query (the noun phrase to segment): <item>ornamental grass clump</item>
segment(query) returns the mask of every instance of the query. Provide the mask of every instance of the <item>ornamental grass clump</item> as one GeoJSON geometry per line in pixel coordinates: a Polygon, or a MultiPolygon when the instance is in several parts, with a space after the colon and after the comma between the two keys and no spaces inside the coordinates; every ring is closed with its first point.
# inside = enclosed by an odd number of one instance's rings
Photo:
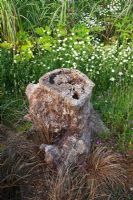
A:
{"type": "Polygon", "coordinates": [[[125,162],[123,158],[118,153],[114,153],[110,150],[105,147],[100,146],[93,151],[88,158],[86,163],[81,163],[78,167],[74,167],[70,166],[66,168],[62,166],[56,177],[50,182],[50,193],[49,191],[50,200],[61,200],[65,199],[72,200],[78,199],[79,200],[88,200],[86,199],[92,200],[96,199],[97,200],[105,200],[109,199],[113,200],[119,198],[123,198],[121,199],[127,198],[128,200],[128,195],[126,190],[126,186],[125,186],[127,181],[126,172],[124,164],[125,162]]]}
{"type": "Polygon", "coordinates": [[[103,199],[108,196],[110,195],[111,196],[113,191],[117,189],[115,188],[122,188],[123,190],[125,189],[126,177],[126,171],[124,167],[121,155],[114,153],[106,148],[101,146],[102,147],[97,147],[88,158],[86,169],[87,184],[90,190],[89,196],[91,199],[95,199],[96,197],[100,197],[99,198],[103,196],[103,199]]]}
{"type": "Polygon", "coordinates": [[[114,153],[110,150],[105,147],[100,146],[93,150],[88,158],[82,157],[77,165],[71,165],[67,166],[61,165],[58,170],[48,167],[44,161],[44,155],[38,151],[38,145],[30,141],[23,136],[18,135],[20,136],[16,136],[11,140],[6,141],[7,146],[2,152],[0,157],[1,161],[1,165],[0,168],[2,172],[0,179],[1,183],[0,190],[2,199],[8,199],[7,195],[10,195],[10,200],[18,199],[19,200],[34,199],[45,200],[43,199],[52,200],[76,200],[106,200],[131,199],[129,192],[128,195],[126,190],[127,186],[131,192],[132,188],[132,184],[128,185],[127,184],[128,182],[126,177],[128,174],[128,179],[132,178],[133,173],[132,166],[132,161],[130,167],[128,160],[125,168],[125,162],[120,154],[114,153]]]}
{"type": "Polygon", "coordinates": [[[51,190],[50,188],[49,199],[52,200],[64,200],[62,199],[73,200],[77,199],[79,200],[84,199],[84,196],[86,193],[85,189],[83,195],[83,187],[85,183],[84,182],[84,175],[83,178],[81,173],[77,173],[77,171],[70,166],[66,169],[64,166],[62,166],[55,180],[53,178],[53,180],[50,185],[51,190]]]}

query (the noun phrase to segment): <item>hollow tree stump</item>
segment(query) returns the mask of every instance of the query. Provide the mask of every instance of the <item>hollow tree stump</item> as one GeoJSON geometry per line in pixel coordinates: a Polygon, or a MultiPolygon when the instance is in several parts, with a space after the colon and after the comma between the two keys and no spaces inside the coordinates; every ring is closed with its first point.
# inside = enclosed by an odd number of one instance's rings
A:
{"type": "Polygon", "coordinates": [[[84,154],[88,154],[90,149],[91,143],[91,135],[96,126],[101,131],[104,127],[101,120],[99,124],[94,122],[98,120],[92,120],[92,114],[94,111],[90,102],[91,95],[94,84],[86,75],[77,70],[64,69],[58,69],[46,74],[39,79],[39,83],[35,84],[29,84],[26,89],[26,94],[28,98],[29,102],[29,113],[26,117],[33,122],[35,128],[40,139],[40,149],[45,152],[45,161],[49,164],[54,164],[58,167],[62,163],[66,165],[70,164],[77,162],[80,155],[84,154]]]}

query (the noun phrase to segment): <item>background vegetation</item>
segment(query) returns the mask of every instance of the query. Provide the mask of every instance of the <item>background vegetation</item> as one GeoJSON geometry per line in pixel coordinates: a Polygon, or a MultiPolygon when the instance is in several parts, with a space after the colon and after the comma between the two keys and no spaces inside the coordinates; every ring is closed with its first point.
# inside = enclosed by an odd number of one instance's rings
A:
{"type": "Polygon", "coordinates": [[[75,0],[59,0],[55,0],[51,1],[47,0],[0,0],[0,78],[1,86],[0,90],[1,104],[1,121],[10,125],[19,130],[24,130],[30,125],[23,122],[23,116],[27,109],[27,104],[24,93],[26,85],[30,82],[36,82],[43,74],[56,68],[65,67],[78,69],[85,73],[96,85],[94,90],[92,99],[95,109],[98,110],[110,131],[110,135],[104,134],[101,137],[102,141],[107,139],[120,150],[130,149],[133,148],[133,48],[133,31],[132,27],[133,15],[133,5],[131,0],[123,1],[125,0],[85,0],[81,1],[75,0]]]}

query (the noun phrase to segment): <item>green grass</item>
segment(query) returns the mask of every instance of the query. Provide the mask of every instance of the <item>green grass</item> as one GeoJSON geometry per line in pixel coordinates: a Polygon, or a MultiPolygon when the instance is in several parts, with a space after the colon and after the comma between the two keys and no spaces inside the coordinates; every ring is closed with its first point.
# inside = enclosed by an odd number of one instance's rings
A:
{"type": "MultiPolygon", "coordinates": [[[[132,108],[133,102],[133,90],[132,86],[127,88],[113,88],[106,92],[100,94],[95,90],[92,97],[92,102],[94,106],[94,107],[101,116],[105,124],[109,129],[110,133],[106,133],[99,135],[99,138],[101,138],[101,141],[109,141],[113,139],[115,148],[121,151],[124,151],[132,148],[133,138],[133,129],[132,131],[133,126],[132,122],[133,118],[133,112],[132,108]]],[[[28,113],[28,106],[27,102],[25,98],[21,97],[13,98],[15,97],[10,97],[10,99],[8,98],[3,99],[1,110],[1,118],[2,122],[13,128],[14,128],[18,131],[23,131],[27,130],[31,127],[31,123],[25,121],[23,117],[24,117],[24,115],[28,113]]]]}
{"type": "Polygon", "coordinates": [[[20,122],[24,121],[23,118],[26,113],[28,109],[27,105],[25,100],[22,99],[22,97],[17,97],[17,98],[12,96],[9,98],[10,97],[6,98],[3,98],[1,104],[2,104],[1,109],[1,122],[3,122],[7,124],[12,127],[16,124],[16,126],[20,122]]]}
{"type": "Polygon", "coordinates": [[[111,134],[107,135],[104,135],[102,139],[110,140],[111,138],[116,141],[115,142],[114,146],[117,146],[118,149],[123,151],[129,148],[132,148],[133,136],[133,129],[132,131],[133,126],[132,122],[133,116],[133,112],[132,108],[133,102],[133,89],[131,85],[130,87],[124,88],[113,88],[103,94],[94,96],[94,106],[101,114],[104,121],[106,125],[109,129],[111,134]]]}
{"type": "Polygon", "coordinates": [[[101,135],[102,139],[108,140],[113,138],[118,149],[123,150],[133,147],[133,126],[132,122],[133,118],[133,111],[132,107],[133,103],[133,50],[132,23],[133,17],[132,12],[132,3],[130,0],[126,1],[118,1],[118,3],[107,1],[72,1],[72,3],[56,1],[40,0],[33,0],[29,2],[28,0],[13,0],[7,1],[2,0],[0,3],[0,17],[1,25],[0,29],[1,33],[0,38],[0,80],[1,86],[0,90],[1,104],[1,121],[20,130],[27,129],[30,125],[23,122],[23,116],[27,113],[28,107],[25,95],[25,89],[28,83],[38,81],[39,77],[47,72],[57,68],[65,67],[78,69],[87,75],[96,85],[93,93],[93,97],[92,101],[96,110],[100,113],[106,125],[109,129],[111,134],[107,137],[106,135],[101,135]]]}
{"type": "MultiPolygon", "coordinates": [[[[30,83],[37,83],[39,78],[46,73],[55,69],[64,67],[78,69],[87,75],[95,84],[92,94],[91,101],[95,109],[100,115],[105,124],[109,128],[109,133],[101,133],[96,140],[96,145],[100,151],[93,163],[94,154],[91,159],[91,164],[86,175],[90,175],[92,183],[92,190],[95,185],[93,181],[101,181],[101,172],[102,170],[103,178],[107,178],[108,183],[108,175],[111,171],[114,164],[114,158],[118,164],[114,169],[115,173],[110,175],[111,180],[118,182],[115,178],[120,175],[119,164],[117,157],[112,157],[105,152],[101,153],[100,147],[100,143],[108,146],[116,151],[127,153],[133,149],[133,33],[132,35],[133,7],[132,0],[87,0],[67,2],[67,0],[62,1],[54,0],[1,0],[0,3],[0,122],[20,133],[24,133],[31,128],[32,124],[24,120],[24,116],[28,113],[29,106],[25,91],[26,86],[30,83]],[[97,165],[101,163],[101,170],[97,165]],[[92,170],[98,169],[98,173],[92,170]]],[[[81,196],[80,191],[84,186],[83,191],[86,200],[87,197],[85,192],[87,184],[81,186],[75,185],[72,175],[69,179],[61,179],[69,182],[64,182],[57,179],[53,188],[53,181],[51,187],[52,190],[50,194],[52,199],[59,195],[64,195],[64,190],[70,197],[77,186],[79,191],[74,194],[81,196]],[[70,195],[68,190],[70,186],[70,195]],[[68,188],[65,190],[68,183],[68,188]]],[[[124,189],[114,187],[112,192],[109,191],[109,198],[113,200],[118,199],[131,199],[130,194],[125,193],[124,189]]],[[[6,147],[1,144],[0,152],[6,147]]],[[[82,176],[79,180],[82,181],[84,170],[82,176]]],[[[99,182],[97,186],[99,193],[99,182]]],[[[11,161],[8,166],[11,168],[11,161]]],[[[75,177],[77,181],[77,173],[75,177]]]]}

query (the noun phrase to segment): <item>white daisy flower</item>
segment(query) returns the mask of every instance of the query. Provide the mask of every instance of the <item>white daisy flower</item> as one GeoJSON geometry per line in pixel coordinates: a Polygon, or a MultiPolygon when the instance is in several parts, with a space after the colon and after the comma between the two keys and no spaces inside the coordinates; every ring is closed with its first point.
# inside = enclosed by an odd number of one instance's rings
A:
{"type": "Polygon", "coordinates": [[[114,82],[116,80],[114,79],[116,78],[112,77],[111,76],[110,81],[114,82]]]}
{"type": "Polygon", "coordinates": [[[124,74],[121,72],[119,72],[118,75],[121,76],[124,74]]]}

